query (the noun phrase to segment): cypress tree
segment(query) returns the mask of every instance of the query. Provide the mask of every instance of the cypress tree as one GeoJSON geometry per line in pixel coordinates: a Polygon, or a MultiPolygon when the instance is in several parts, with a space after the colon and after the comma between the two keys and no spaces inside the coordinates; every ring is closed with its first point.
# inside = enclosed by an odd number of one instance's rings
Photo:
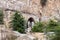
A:
{"type": "Polygon", "coordinates": [[[25,21],[22,15],[20,13],[19,15],[17,11],[14,15],[12,22],[13,30],[17,31],[21,33],[25,33],[25,21]]]}

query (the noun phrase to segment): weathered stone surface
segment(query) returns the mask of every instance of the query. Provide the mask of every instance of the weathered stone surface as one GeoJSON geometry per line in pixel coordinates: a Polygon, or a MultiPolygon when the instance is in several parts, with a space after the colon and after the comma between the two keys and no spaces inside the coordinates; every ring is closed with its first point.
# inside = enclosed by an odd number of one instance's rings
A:
{"type": "Polygon", "coordinates": [[[32,35],[26,34],[22,34],[16,31],[13,31],[7,28],[3,25],[0,25],[0,40],[25,40],[23,39],[27,40],[31,40],[35,39],[32,35]]]}
{"type": "MultiPolygon", "coordinates": [[[[27,16],[30,12],[32,14],[38,15],[36,16],[37,18],[41,17],[41,19],[43,22],[45,19],[46,21],[49,20],[49,18],[56,17],[56,18],[60,17],[59,15],[60,15],[60,0],[47,0],[46,6],[44,8],[42,8],[41,4],[40,4],[40,0],[0,0],[0,8],[3,8],[4,9],[18,10],[18,11],[23,11],[25,12],[28,13],[28,14],[26,14],[27,16]],[[41,12],[42,16],[40,15],[41,12]]],[[[35,20],[36,20],[36,17],[35,20]]],[[[25,14],[24,14],[25,15],[25,14]]]]}
{"type": "Polygon", "coordinates": [[[2,29],[0,26],[0,40],[37,40],[35,39],[40,40],[45,40],[45,37],[43,33],[34,33],[22,34],[16,31],[13,31],[7,28],[2,27],[2,29]]]}
{"type": "Polygon", "coordinates": [[[23,36],[17,38],[16,40],[34,40],[36,38],[31,35],[24,34],[26,35],[24,35],[23,33],[23,36]]]}
{"type": "Polygon", "coordinates": [[[15,33],[9,29],[8,29],[5,27],[1,25],[0,28],[0,40],[15,40],[17,37],[17,35],[14,35],[15,33]],[[1,28],[1,26],[2,26],[2,27],[1,28]]]}
{"type": "Polygon", "coordinates": [[[46,40],[46,35],[43,34],[45,33],[40,33],[36,32],[31,34],[38,40],[46,40]]]}

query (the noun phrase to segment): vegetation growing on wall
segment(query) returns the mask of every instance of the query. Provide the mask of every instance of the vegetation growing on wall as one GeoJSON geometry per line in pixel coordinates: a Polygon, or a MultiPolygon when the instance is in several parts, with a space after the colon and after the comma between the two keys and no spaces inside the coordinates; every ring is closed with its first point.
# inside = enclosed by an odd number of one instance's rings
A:
{"type": "Polygon", "coordinates": [[[49,32],[54,32],[53,36],[52,34],[51,37],[48,35],[47,36],[51,39],[49,40],[60,40],[60,21],[56,20],[50,20],[47,24],[40,22],[36,23],[34,27],[32,29],[33,32],[44,32],[45,31],[47,35],[48,31],[49,32]],[[44,29],[45,29],[46,30],[44,30],[44,29]]]}
{"type": "Polygon", "coordinates": [[[47,26],[46,25],[47,32],[53,31],[54,32],[59,25],[58,24],[57,20],[53,21],[55,20],[50,20],[47,26]]]}
{"type": "Polygon", "coordinates": [[[4,11],[0,10],[0,24],[3,24],[3,12],[4,11]]]}
{"type": "MultiPolygon", "coordinates": [[[[51,40],[60,40],[60,21],[56,22],[55,23],[55,27],[53,28],[53,32],[55,32],[56,36],[51,40]]],[[[51,28],[50,27],[50,29],[51,29],[51,28]]]]}
{"type": "Polygon", "coordinates": [[[13,30],[17,31],[21,33],[25,33],[25,21],[22,15],[20,13],[19,15],[17,11],[14,15],[12,22],[12,24],[13,30]]]}
{"type": "Polygon", "coordinates": [[[33,26],[32,31],[33,32],[43,32],[43,26],[44,26],[42,22],[38,22],[33,26]]]}

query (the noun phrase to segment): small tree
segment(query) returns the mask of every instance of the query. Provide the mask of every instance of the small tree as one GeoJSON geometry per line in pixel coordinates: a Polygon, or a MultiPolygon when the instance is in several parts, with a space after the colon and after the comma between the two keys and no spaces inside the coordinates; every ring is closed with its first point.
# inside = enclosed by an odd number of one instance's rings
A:
{"type": "Polygon", "coordinates": [[[12,24],[13,30],[17,31],[21,33],[24,33],[25,31],[25,21],[22,15],[20,13],[19,15],[17,11],[14,15],[12,22],[12,24]]]}

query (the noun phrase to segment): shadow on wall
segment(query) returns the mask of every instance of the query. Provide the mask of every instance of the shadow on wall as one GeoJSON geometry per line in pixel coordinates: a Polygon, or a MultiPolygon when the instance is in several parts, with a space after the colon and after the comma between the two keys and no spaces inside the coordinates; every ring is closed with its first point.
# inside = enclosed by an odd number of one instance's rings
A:
{"type": "Polygon", "coordinates": [[[46,6],[47,0],[41,0],[40,2],[42,7],[46,6]]]}

